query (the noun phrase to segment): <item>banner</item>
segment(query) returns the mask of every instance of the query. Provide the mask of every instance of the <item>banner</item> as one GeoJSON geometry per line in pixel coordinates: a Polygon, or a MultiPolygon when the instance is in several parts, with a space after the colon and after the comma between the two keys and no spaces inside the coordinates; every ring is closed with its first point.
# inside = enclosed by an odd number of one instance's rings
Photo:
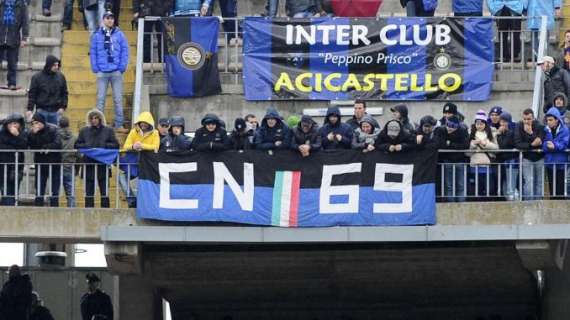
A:
{"type": "Polygon", "coordinates": [[[218,49],[217,45],[219,25],[219,19],[215,17],[170,17],[161,19],[165,49],[164,53],[165,71],[169,96],[178,97],[197,97],[217,94],[221,93],[221,84],[218,69],[218,49]]]}
{"type": "Polygon", "coordinates": [[[331,152],[318,152],[304,159],[298,152],[286,150],[269,154],[261,151],[208,153],[202,152],[170,153],[143,153],[140,160],[137,205],[138,218],[174,221],[218,221],[284,227],[308,227],[386,225],[426,225],[435,223],[435,177],[437,153],[433,151],[417,151],[400,154],[387,154],[379,152],[364,153],[353,150],[342,150],[331,152]]]}
{"type": "Polygon", "coordinates": [[[333,100],[342,99],[387,100],[416,100],[445,99],[469,101],[484,101],[489,98],[493,77],[494,52],[492,18],[406,18],[402,17],[386,18],[344,18],[274,19],[259,17],[247,17],[244,24],[244,92],[247,100],[333,100]]]}

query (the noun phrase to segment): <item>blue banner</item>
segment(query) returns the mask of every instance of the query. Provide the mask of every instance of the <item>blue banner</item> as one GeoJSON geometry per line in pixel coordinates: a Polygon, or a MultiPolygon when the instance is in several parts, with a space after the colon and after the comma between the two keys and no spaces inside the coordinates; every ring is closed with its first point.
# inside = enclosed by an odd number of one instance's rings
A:
{"type": "Polygon", "coordinates": [[[259,17],[246,17],[244,25],[244,91],[247,100],[326,100],[349,99],[382,100],[417,100],[446,99],[470,101],[487,101],[492,88],[494,52],[492,19],[488,18],[323,18],[301,19],[275,19],[259,17]]]}
{"type": "Polygon", "coordinates": [[[270,154],[258,151],[207,153],[188,152],[182,153],[142,153],[140,160],[137,205],[138,218],[174,221],[214,221],[285,227],[361,226],[368,225],[424,225],[435,224],[435,178],[437,153],[433,150],[412,151],[401,154],[376,152],[364,153],[352,150],[341,150],[332,152],[318,152],[306,158],[293,151],[280,151],[270,154]]]}

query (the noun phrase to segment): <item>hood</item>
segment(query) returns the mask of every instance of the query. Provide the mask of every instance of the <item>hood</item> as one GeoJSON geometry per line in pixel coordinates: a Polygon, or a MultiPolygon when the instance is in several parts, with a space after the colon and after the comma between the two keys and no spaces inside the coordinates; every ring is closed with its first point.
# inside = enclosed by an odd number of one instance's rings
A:
{"type": "Polygon", "coordinates": [[[61,69],[61,62],[59,59],[52,55],[48,55],[46,58],[45,64],[43,70],[45,72],[50,74],[52,73],[51,69],[52,67],[55,63],[59,63],[61,69]]]}
{"type": "Polygon", "coordinates": [[[20,123],[22,130],[25,128],[25,120],[23,115],[16,113],[12,113],[4,120],[3,124],[6,125],[10,123],[16,122],[20,123]]]}
{"type": "Polygon", "coordinates": [[[247,129],[247,125],[245,120],[242,118],[236,118],[234,122],[234,129],[239,132],[243,131],[247,129]]]}
{"type": "MultiPolygon", "coordinates": [[[[219,128],[220,126],[220,121],[219,117],[214,114],[207,114],[202,118],[201,123],[202,124],[200,125],[205,126],[205,123],[210,122],[215,122],[217,127],[219,128]]],[[[172,126],[172,123],[171,124],[172,126]]]]}
{"type": "Polygon", "coordinates": [[[149,112],[142,112],[137,118],[135,124],[142,122],[148,123],[151,127],[151,131],[155,128],[154,119],[151,113],[149,112]]]}
{"type": "Polygon", "coordinates": [[[374,120],[371,115],[365,114],[362,118],[360,122],[359,128],[361,124],[365,122],[369,124],[374,128],[374,120]]]}
{"type": "Polygon", "coordinates": [[[402,119],[408,119],[408,109],[406,105],[404,104],[399,104],[389,109],[393,112],[395,111],[399,112],[402,117],[402,119]]]}
{"type": "Polygon", "coordinates": [[[97,109],[93,109],[89,111],[86,116],[86,125],[89,126],[90,126],[89,118],[93,115],[97,114],[101,120],[101,124],[104,126],[106,126],[106,121],[105,117],[103,113],[97,109]]]}
{"type": "Polygon", "coordinates": [[[183,132],[185,128],[185,119],[181,116],[172,116],[167,122],[171,127],[174,126],[178,126],[182,127],[183,132]]]}
{"type": "Polygon", "coordinates": [[[32,121],[35,121],[40,122],[45,125],[46,125],[46,121],[44,116],[41,114],[36,112],[32,117],[32,121]]]}
{"type": "Polygon", "coordinates": [[[280,124],[283,122],[281,117],[276,109],[272,108],[269,108],[266,113],[262,121],[261,127],[267,127],[267,119],[273,118],[276,119],[278,124],[280,124]]]}
{"type": "Polygon", "coordinates": [[[545,115],[545,119],[547,115],[548,116],[552,116],[558,119],[560,123],[561,124],[563,125],[564,124],[564,120],[561,115],[560,111],[555,107],[551,107],[545,115]]]}
{"type": "Polygon", "coordinates": [[[338,119],[337,125],[341,123],[341,115],[339,107],[335,106],[332,106],[328,108],[326,114],[324,121],[325,125],[329,123],[329,116],[334,115],[335,115],[339,118],[338,119]]]}
{"type": "Polygon", "coordinates": [[[510,125],[512,122],[512,116],[511,114],[507,112],[503,112],[502,114],[501,112],[500,119],[505,121],[509,123],[510,125]]]}
{"type": "Polygon", "coordinates": [[[553,97],[552,101],[551,102],[554,107],[554,103],[557,98],[562,98],[564,102],[564,107],[560,109],[562,110],[566,110],[568,103],[568,98],[564,93],[560,92],[556,92],[553,97]]]}
{"type": "Polygon", "coordinates": [[[426,124],[428,124],[432,126],[433,127],[435,127],[437,123],[436,119],[432,116],[429,115],[422,117],[419,124],[420,130],[426,124]]]}

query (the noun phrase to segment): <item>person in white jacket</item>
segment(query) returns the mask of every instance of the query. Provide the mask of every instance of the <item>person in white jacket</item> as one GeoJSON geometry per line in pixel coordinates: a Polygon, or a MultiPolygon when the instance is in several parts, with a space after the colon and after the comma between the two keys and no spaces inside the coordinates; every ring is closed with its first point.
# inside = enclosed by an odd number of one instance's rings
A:
{"type": "Polygon", "coordinates": [[[498,149],[498,144],[490,125],[487,123],[488,119],[484,110],[479,110],[476,115],[474,122],[471,128],[470,139],[470,150],[474,151],[469,154],[470,158],[471,173],[469,186],[472,191],[471,195],[478,196],[490,196],[495,194],[495,188],[496,182],[494,169],[491,165],[495,157],[495,153],[485,151],[498,149]]]}

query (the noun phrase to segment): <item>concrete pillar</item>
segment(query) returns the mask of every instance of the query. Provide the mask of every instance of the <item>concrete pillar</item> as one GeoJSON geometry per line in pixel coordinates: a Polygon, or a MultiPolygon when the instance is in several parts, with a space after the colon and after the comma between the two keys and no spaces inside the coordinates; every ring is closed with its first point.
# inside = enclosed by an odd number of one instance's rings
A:
{"type": "Polygon", "coordinates": [[[131,275],[121,275],[119,278],[119,303],[117,307],[118,320],[162,320],[162,299],[157,289],[154,288],[149,281],[141,276],[131,275]]]}
{"type": "Polygon", "coordinates": [[[104,244],[104,249],[107,265],[111,272],[117,274],[142,274],[142,246],[138,243],[110,243],[108,242],[104,244]]]}

